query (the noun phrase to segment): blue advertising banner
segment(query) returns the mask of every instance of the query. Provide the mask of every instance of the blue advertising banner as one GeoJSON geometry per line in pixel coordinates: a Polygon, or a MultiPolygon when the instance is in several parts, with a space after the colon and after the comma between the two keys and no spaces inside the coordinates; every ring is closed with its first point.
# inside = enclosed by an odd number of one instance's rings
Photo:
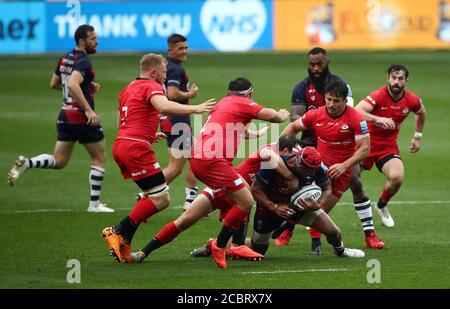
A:
{"type": "Polygon", "coordinates": [[[190,50],[244,51],[252,49],[272,49],[272,0],[199,0],[193,1],[116,2],[80,3],[79,7],[66,5],[66,3],[46,3],[46,51],[64,51],[74,46],[73,33],[78,25],[86,23],[91,24],[95,29],[100,42],[99,51],[163,51],[167,49],[166,38],[173,33],[179,33],[185,35],[189,40],[190,50]]]}
{"type": "Polygon", "coordinates": [[[45,27],[45,3],[31,2],[21,2],[17,3],[0,3],[0,54],[13,53],[21,53],[44,52],[46,40],[45,36],[46,32],[45,27]]]}

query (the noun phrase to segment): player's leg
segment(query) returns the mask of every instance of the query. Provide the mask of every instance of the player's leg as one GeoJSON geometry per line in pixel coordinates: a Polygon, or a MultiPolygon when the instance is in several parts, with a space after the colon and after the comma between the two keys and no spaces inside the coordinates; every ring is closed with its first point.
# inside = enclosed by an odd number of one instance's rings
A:
{"type": "MultiPolygon", "coordinates": [[[[324,199],[321,201],[322,209],[328,214],[334,207],[340,199],[343,193],[339,190],[334,190],[335,186],[333,189],[332,194],[322,198],[324,199]]],[[[310,235],[311,239],[311,247],[310,254],[317,256],[322,255],[321,239],[321,233],[312,226],[309,230],[310,235]]]]}
{"type": "Polygon", "coordinates": [[[401,186],[403,182],[404,174],[404,166],[401,159],[398,155],[393,155],[386,161],[387,158],[380,160],[377,165],[381,170],[387,179],[383,189],[383,191],[376,205],[376,209],[381,219],[383,224],[387,227],[394,227],[395,223],[387,208],[387,205],[391,198],[397,193],[401,186]]]}
{"type": "Polygon", "coordinates": [[[253,231],[251,239],[250,244],[251,249],[263,255],[266,253],[269,247],[271,235],[276,229],[280,227],[284,220],[280,217],[273,213],[263,209],[257,206],[254,216],[253,225],[253,231]]]}
{"type": "MultiPolygon", "coordinates": [[[[186,167],[185,186],[185,202],[183,208],[187,209],[192,202],[196,197],[198,192],[197,181],[197,180],[191,169],[190,165],[190,161],[188,161],[187,168],[186,167]]],[[[185,155],[186,159],[191,157],[191,149],[195,146],[195,142],[196,142],[195,138],[191,136],[191,138],[190,139],[185,141],[185,145],[183,147],[183,151],[185,152],[189,152],[185,155]],[[189,143],[189,142],[193,143],[187,147],[187,143],[189,143]]]]}
{"type": "Polygon", "coordinates": [[[168,207],[170,200],[168,189],[163,173],[161,172],[135,181],[144,193],[144,197],[139,200],[135,205],[132,211],[116,225],[112,227],[108,227],[103,230],[102,234],[110,249],[111,255],[120,262],[132,262],[131,251],[131,243],[135,233],[141,223],[146,221],[156,213],[168,207]]]}
{"type": "Polygon", "coordinates": [[[7,178],[9,185],[13,186],[20,176],[28,169],[33,168],[56,169],[61,169],[65,167],[70,160],[74,145],[78,138],[73,131],[71,126],[66,124],[57,124],[57,140],[53,154],[41,154],[37,156],[29,158],[22,155],[18,156],[13,166],[10,170],[7,178]]]}
{"type": "Polygon", "coordinates": [[[186,210],[197,196],[198,189],[197,184],[197,180],[191,169],[189,160],[186,168],[185,185],[185,202],[183,208],[186,210]]]}
{"type": "Polygon", "coordinates": [[[361,165],[356,165],[352,167],[352,174],[349,185],[353,196],[355,212],[356,212],[359,218],[362,225],[366,243],[367,247],[370,248],[380,249],[384,248],[384,243],[380,240],[378,238],[374,230],[373,218],[372,213],[371,202],[367,194],[364,189],[361,179],[361,165]]]}
{"type": "Polygon", "coordinates": [[[105,172],[106,155],[105,150],[105,137],[99,141],[90,143],[85,143],[84,146],[89,154],[91,158],[91,163],[89,176],[90,192],[90,200],[88,210],[90,212],[114,212],[114,210],[105,206],[107,205],[100,202],[100,196],[102,188],[105,172]]]}
{"type": "Polygon", "coordinates": [[[332,246],[335,254],[340,257],[346,257],[361,258],[365,256],[364,252],[357,249],[353,249],[345,248],[343,243],[340,229],[336,226],[329,216],[321,210],[307,212],[302,218],[299,222],[300,224],[308,226],[308,225],[319,231],[325,235],[329,244],[332,246]]]}
{"type": "Polygon", "coordinates": [[[183,231],[189,228],[199,220],[205,216],[208,215],[211,210],[211,204],[208,198],[205,195],[201,194],[192,202],[192,205],[175,220],[165,225],[145,247],[133,254],[134,260],[139,263],[143,261],[150,253],[173,240],[183,231]]]}
{"type": "Polygon", "coordinates": [[[115,160],[120,169],[124,178],[132,178],[142,191],[144,195],[135,205],[132,211],[126,217],[113,227],[108,227],[103,230],[102,235],[107,243],[113,256],[119,261],[132,261],[131,252],[131,241],[138,227],[142,222],[146,222],[152,216],[158,212],[168,207],[170,201],[167,184],[153,151],[152,147],[148,143],[125,140],[116,140],[113,146],[112,152],[115,160]],[[141,173],[144,169],[145,173],[141,173]]]}
{"type": "Polygon", "coordinates": [[[240,227],[245,221],[248,216],[254,201],[252,195],[246,186],[242,182],[240,188],[236,191],[228,193],[227,197],[232,200],[235,204],[230,210],[225,217],[223,226],[216,240],[211,243],[212,255],[217,265],[221,268],[226,268],[226,263],[225,259],[226,255],[226,245],[232,236],[240,227]]]}

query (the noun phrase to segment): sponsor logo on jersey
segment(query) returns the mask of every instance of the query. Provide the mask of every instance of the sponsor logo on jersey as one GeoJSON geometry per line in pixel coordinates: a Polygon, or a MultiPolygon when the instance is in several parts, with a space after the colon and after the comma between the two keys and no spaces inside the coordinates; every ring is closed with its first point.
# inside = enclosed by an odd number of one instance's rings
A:
{"type": "Polygon", "coordinates": [[[402,111],[402,115],[403,114],[405,115],[409,113],[409,109],[408,108],[404,108],[402,111]]]}

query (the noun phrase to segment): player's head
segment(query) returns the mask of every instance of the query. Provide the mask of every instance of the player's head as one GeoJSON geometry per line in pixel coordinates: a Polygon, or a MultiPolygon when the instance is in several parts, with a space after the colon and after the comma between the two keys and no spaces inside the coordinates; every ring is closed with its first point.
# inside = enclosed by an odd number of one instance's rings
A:
{"type": "Polygon", "coordinates": [[[187,38],[180,34],[173,34],[168,37],[167,41],[168,45],[168,56],[173,59],[180,62],[183,62],[187,60],[188,50],[187,38]]]}
{"type": "Polygon", "coordinates": [[[314,175],[321,167],[322,159],[320,153],[314,148],[309,146],[300,150],[296,155],[296,167],[298,172],[305,175],[314,175]]]}
{"type": "Polygon", "coordinates": [[[252,83],[246,78],[242,77],[237,77],[239,78],[234,79],[229,82],[228,89],[228,95],[238,95],[242,96],[251,97],[254,90],[252,83]]]}
{"type": "Polygon", "coordinates": [[[141,77],[149,78],[163,85],[166,79],[167,69],[167,62],[163,55],[150,53],[143,56],[140,61],[140,71],[141,77]]]}
{"type": "Polygon", "coordinates": [[[388,68],[387,73],[387,79],[389,90],[393,94],[397,95],[402,93],[406,85],[408,80],[409,72],[405,66],[397,64],[393,64],[388,68]]]}
{"type": "Polygon", "coordinates": [[[277,149],[278,147],[278,152],[281,154],[287,154],[291,153],[299,146],[299,142],[295,135],[291,134],[292,135],[286,135],[280,136],[276,144],[277,149]]]}
{"type": "Polygon", "coordinates": [[[334,117],[338,117],[345,111],[348,93],[348,87],[346,83],[340,79],[333,79],[327,83],[325,87],[325,98],[326,108],[329,116],[334,117]]]}
{"type": "Polygon", "coordinates": [[[96,48],[98,44],[98,40],[94,29],[95,28],[90,25],[85,24],[80,26],[76,29],[74,37],[76,44],[76,46],[82,49],[87,53],[85,54],[95,54],[96,52],[96,48]]]}
{"type": "Polygon", "coordinates": [[[308,52],[308,72],[311,79],[315,81],[320,83],[324,82],[329,73],[329,68],[328,66],[330,62],[329,58],[327,56],[327,51],[320,47],[315,47],[308,52]]]}

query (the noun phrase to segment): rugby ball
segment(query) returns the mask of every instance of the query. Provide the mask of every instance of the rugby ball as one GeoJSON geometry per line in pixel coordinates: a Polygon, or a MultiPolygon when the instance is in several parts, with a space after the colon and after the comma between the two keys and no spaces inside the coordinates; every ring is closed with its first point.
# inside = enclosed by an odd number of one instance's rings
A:
{"type": "Polygon", "coordinates": [[[316,185],[308,185],[301,188],[297,191],[291,196],[291,207],[298,210],[303,211],[304,207],[299,203],[299,199],[302,198],[305,200],[312,198],[313,199],[318,203],[322,195],[322,191],[320,187],[316,185]]]}

